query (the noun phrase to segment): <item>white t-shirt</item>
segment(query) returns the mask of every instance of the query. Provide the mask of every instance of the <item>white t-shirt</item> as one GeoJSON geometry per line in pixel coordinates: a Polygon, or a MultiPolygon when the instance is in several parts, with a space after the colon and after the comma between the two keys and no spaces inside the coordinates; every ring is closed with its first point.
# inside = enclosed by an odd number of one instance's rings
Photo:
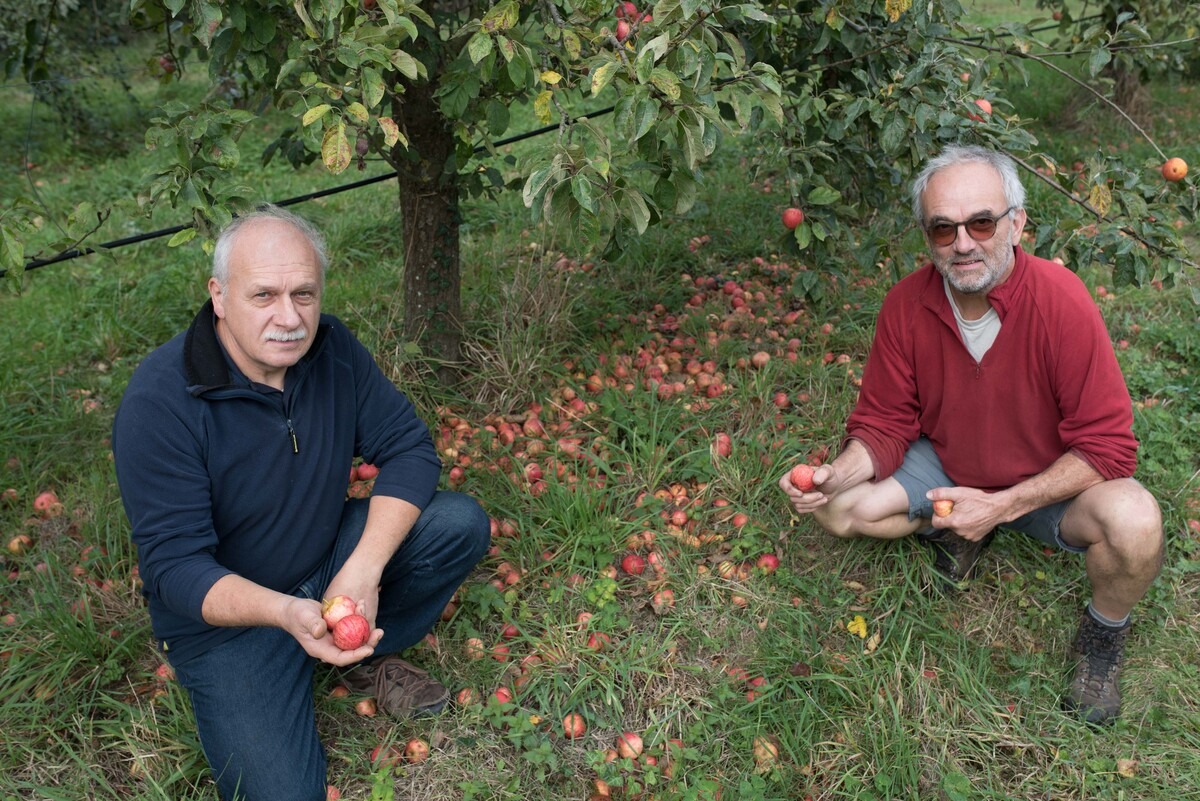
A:
{"type": "Polygon", "coordinates": [[[964,342],[969,352],[976,361],[980,362],[993,343],[1001,328],[1001,322],[995,309],[990,307],[984,315],[976,320],[964,320],[955,301],[948,281],[943,277],[944,287],[954,313],[956,321],[964,342]]]}

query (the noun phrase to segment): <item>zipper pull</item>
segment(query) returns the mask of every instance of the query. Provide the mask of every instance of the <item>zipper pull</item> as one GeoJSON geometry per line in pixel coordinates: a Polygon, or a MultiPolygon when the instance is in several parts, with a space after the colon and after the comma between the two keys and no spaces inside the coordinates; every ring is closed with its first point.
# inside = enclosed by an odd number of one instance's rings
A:
{"type": "Polygon", "coordinates": [[[288,417],[287,422],[288,433],[291,439],[294,453],[298,453],[298,442],[291,419],[288,417]]]}

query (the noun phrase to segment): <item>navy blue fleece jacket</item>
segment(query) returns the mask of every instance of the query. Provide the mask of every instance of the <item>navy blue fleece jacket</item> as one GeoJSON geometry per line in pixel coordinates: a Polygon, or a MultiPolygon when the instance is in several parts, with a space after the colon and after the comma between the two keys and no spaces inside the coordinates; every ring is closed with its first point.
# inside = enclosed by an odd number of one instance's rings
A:
{"type": "Polygon", "coordinates": [[[380,468],[373,493],[404,499],[423,509],[435,492],[441,468],[427,427],[404,395],[383,374],[368,351],[338,319],[322,314],[318,333],[307,355],[287,371],[283,392],[250,382],[232,365],[217,338],[211,301],[199,313],[188,330],[148,355],[132,376],[116,415],[112,443],[118,482],[131,527],[155,636],[173,661],[181,662],[235,635],[240,629],[209,627],[200,614],[205,596],[215,582],[231,572],[280,592],[290,592],[329,554],[338,529],[352,461],[357,454],[380,468]]]}

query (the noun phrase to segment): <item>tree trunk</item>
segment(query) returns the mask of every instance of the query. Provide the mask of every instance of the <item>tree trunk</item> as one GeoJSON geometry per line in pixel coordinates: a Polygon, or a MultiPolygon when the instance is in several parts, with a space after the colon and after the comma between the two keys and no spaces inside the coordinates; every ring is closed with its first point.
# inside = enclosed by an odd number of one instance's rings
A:
{"type": "Polygon", "coordinates": [[[461,334],[460,260],[459,237],[460,215],[457,173],[451,160],[456,146],[451,129],[438,108],[435,84],[423,82],[408,85],[405,92],[392,100],[394,118],[409,141],[409,148],[395,147],[391,156],[398,173],[398,187],[405,252],[403,289],[404,293],[403,337],[420,344],[424,354],[441,362],[437,372],[442,385],[452,385],[459,377],[461,334]]]}

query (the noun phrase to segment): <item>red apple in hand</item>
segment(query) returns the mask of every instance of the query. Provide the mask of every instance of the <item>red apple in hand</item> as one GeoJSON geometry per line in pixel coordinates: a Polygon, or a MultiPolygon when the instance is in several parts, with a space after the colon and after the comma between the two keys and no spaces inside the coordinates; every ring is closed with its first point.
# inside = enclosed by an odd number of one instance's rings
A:
{"type": "Polygon", "coordinates": [[[370,637],[370,625],[366,618],[355,613],[341,618],[332,628],[333,643],[341,650],[354,650],[366,645],[370,637]]]}
{"type": "Polygon", "coordinates": [[[813,481],[814,468],[806,464],[800,464],[793,467],[789,474],[789,479],[794,487],[804,492],[809,492],[815,489],[815,485],[813,481]]]}
{"type": "Polygon", "coordinates": [[[946,517],[952,513],[954,507],[954,503],[952,500],[944,499],[942,500],[937,500],[933,502],[933,511],[936,517],[946,517]]]}

